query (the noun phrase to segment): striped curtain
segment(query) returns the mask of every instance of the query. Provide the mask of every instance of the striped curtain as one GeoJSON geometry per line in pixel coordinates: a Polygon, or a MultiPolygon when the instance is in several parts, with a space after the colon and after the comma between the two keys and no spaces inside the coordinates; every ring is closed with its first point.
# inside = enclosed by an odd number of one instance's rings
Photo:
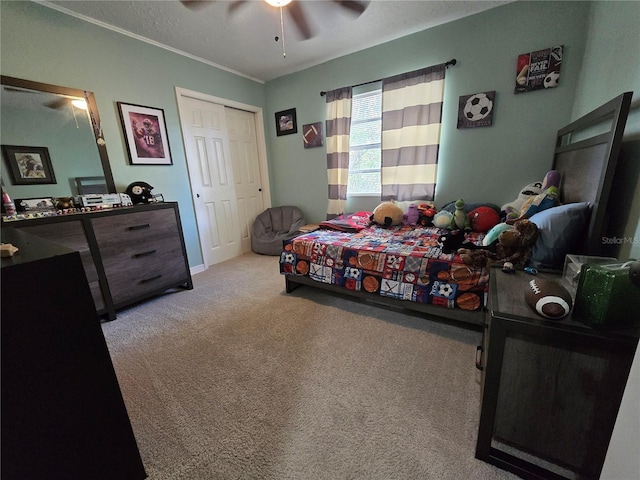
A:
{"type": "Polygon", "coordinates": [[[326,139],[328,186],[328,198],[327,219],[329,220],[344,213],[347,197],[347,189],[349,162],[349,143],[351,116],[352,87],[345,87],[326,93],[326,139]]]}
{"type": "Polygon", "coordinates": [[[381,175],[382,191],[381,200],[386,201],[394,199],[398,201],[416,200],[421,199],[430,200],[434,199],[441,126],[442,104],[444,93],[444,80],[446,67],[442,64],[383,79],[382,134],[382,164],[381,175]]]}

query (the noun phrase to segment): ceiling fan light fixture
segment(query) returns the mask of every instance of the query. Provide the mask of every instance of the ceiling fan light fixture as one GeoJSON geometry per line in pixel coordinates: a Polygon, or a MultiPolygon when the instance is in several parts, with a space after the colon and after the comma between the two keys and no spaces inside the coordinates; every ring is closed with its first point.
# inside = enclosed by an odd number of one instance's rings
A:
{"type": "Polygon", "coordinates": [[[264,0],[266,3],[274,7],[283,7],[289,4],[293,0],[264,0]]]}
{"type": "Polygon", "coordinates": [[[75,99],[71,101],[71,104],[78,109],[87,110],[87,104],[85,100],[81,99],[75,99]]]}

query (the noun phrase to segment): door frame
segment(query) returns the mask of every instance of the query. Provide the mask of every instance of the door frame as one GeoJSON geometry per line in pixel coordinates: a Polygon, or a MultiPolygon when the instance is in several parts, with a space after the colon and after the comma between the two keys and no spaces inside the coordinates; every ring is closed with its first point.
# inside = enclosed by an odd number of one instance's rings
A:
{"type": "MultiPolygon", "coordinates": [[[[183,125],[183,116],[186,112],[181,100],[186,97],[204,101],[252,113],[254,117],[258,154],[258,160],[260,172],[260,179],[263,196],[264,209],[271,207],[271,196],[267,156],[266,139],[264,124],[263,108],[252,105],[246,104],[223,98],[179,87],[175,87],[176,98],[178,107],[180,126],[183,142],[183,146],[187,171],[189,171],[188,153],[186,148],[187,142],[183,125]]],[[[196,225],[198,229],[199,244],[205,270],[210,266],[205,264],[205,258],[202,249],[202,241],[200,233],[200,227],[196,220],[196,225]]],[[[192,207],[195,213],[194,194],[191,182],[191,177],[189,174],[189,185],[191,193],[192,207]]]]}

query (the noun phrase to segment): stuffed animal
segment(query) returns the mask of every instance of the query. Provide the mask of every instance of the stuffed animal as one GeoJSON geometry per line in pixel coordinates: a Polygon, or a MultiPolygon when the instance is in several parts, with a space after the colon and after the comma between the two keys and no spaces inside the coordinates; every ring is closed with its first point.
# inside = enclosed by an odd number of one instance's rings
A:
{"type": "Polygon", "coordinates": [[[519,194],[517,199],[507,204],[503,205],[501,209],[505,214],[505,219],[514,221],[518,219],[522,216],[525,202],[538,195],[546,191],[551,187],[556,187],[559,193],[561,178],[561,173],[556,170],[551,170],[546,173],[542,182],[534,182],[524,187],[519,194]]]}
{"type": "Polygon", "coordinates": [[[559,189],[561,181],[561,173],[556,170],[551,170],[546,173],[542,183],[542,190],[544,191],[551,187],[555,187],[559,189]]]}
{"type": "Polygon", "coordinates": [[[418,220],[418,224],[423,227],[427,227],[433,225],[433,219],[437,212],[433,205],[427,203],[423,203],[418,205],[418,210],[420,215],[418,220]]]}
{"type": "Polygon", "coordinates": [[[453,230],[456,229],[471,230],[470,220],[466,213],[464,209],[465,203],[463,199],[458,199],[455,204],[455,210],[452,217],[449,228],[453,230]]]}
{"type": "Polygon", "coordinates": [[[499,215],[492,207],[482,206],[474,209],[467,214],[469,218],[471,229],[475,232],[487,232],[501,221],[499,215]]]}
{"type": "Polygon", "coordinates": [[[75,208],[74,199],[73,197],[60,197],[54,199],[56,209],[60,210],[69,209],[75,208]]]}
{"type": "Polygon", "coordinates": [[[527,185],[520,191],[517,198],[511,202],[506,204],[501,207],[501,210],[505,213],[506,219],[516,219],[520,216],[523,204],[526,200],[539,194],[542,192],[542,182],[535,182],[527,185]]]}
{"type": "Polygon", "coordinates": [[[450,231],[440,236],[439,243],[442,247],[442,253],[449,254],[457,252],[460,248],[465,247],[474,248],[477,246],[467,240],[464,230],[460,229],[450,231]]]}
{"type": "Polygon", "coordinates": [[[559,190],[557,187],[551,186],[542,193],[525,201],[522,208],[520,216],[515,219],[507,219],[507,223],[511,224],[520,219],[527,218],[531,218],[534,214],[552,207],[558,205],[559,201],[559,190]]]}
{"type": "Polygon", "coordinates": [[[462,247],[462,245],[465,239],[464,232],[463,230],[454,230],[444,234],[439,237],[439,242],[442,246],[442,252],[446,254],[450,254],[455,252],[462,247]]]}
{"type": "Polygon", "coordinates": [[[460,255],[462,261],[466,264],[474,266],[496,262],[502,263],[507,262],[511,262],[514,268],[523,268],[526,264],[530,257],[532,248],[538,236],[538,228],[536,224],[527,219],[521,219],[514,224],[512,228],[501,233],[497,241],[487,247],[461,248],[456,252],[460,255]]]}
{"type": "Polygon", "coordinates": [[[433,226],[440,228],[449,228],[450,226],[453,215],[450,211],[442,210],[434,215],[433,220],[433,226]]]}
{"type": "Polygon", "coordinates": [[[485,236],[482,241],[482,246],[488,246],[498,240],[500,234],[505,231],[514,227],[506,222],[501,222],[503,223],[499,223],[489,230],[485,236]]]}
{"type": "Polygon", "coordinates": [[[488,254],[488,250],[482,249],[464,248],[460,248],[457,252],[460,256],[461,259],[465,264],[475,268],[487,268],[490,264],[490,260],[488,254]]]}
{"type": "Polygon", "coordinates": [[[409,225],[413,226],[417,225],[420,217],[420,212],[416,204],[413,203],[409,205],[403,217],[403,222],[405,225],[409,225]]]}
{"type": "Polygon", "coordinates": [[[403,222],[404,214],[402,210],[398,205],[391,201],[387,202],[383,202],[374,209],[370,218],[370,224],[377,224],[386,227],[396,226],[401,224],[403,222]]]}

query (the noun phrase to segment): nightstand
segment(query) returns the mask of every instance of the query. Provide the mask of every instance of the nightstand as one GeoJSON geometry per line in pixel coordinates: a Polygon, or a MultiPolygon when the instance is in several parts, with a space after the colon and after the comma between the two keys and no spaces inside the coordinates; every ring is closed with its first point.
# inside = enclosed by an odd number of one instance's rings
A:
{"type": "MultiPolygon", "coordinates": [[[[535,313],[524,301],[525,286],[534,277],[520,270],[510,275],[497,268],[492,268],[490,276],[489,303],[486,315],[482,346],[478,347],[477,367],[482,370],[482,404],[475,457],[528,479],[599,478],[638,341],[638,329],[622,331],[599,331],[582,324],[572,314],[560,320],[547,320],[535,313]]],[[[540,272],[536,277],[560,281],[561,275],[540,272]]]]}

